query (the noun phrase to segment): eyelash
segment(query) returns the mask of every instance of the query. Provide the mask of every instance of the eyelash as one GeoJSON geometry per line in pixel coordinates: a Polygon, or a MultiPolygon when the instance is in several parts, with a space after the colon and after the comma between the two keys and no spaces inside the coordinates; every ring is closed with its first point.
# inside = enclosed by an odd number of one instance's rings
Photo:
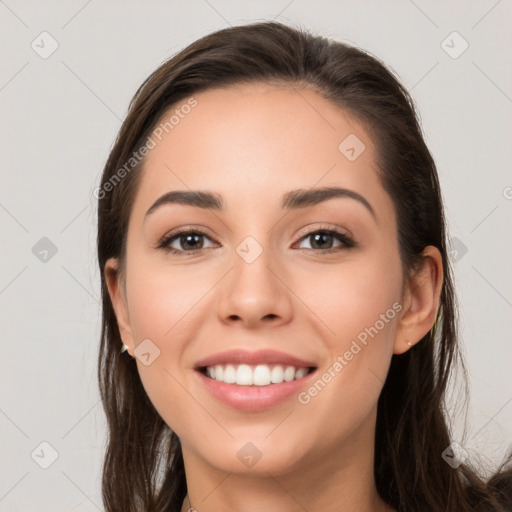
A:
{"type": "MultiPolygon", "coordinates": [[[[345,245],[345,246],[327,249],[302,249],[305,250],[319,252],[323,254],[338,252],[345,249],[349,249],[355,247],[357,245],[351,237],[344,233],[328,228],[320,228],[304,235],[297,241],[300,242],[315,234],[332,235],[345,245]]],[[[157,246],[157,248],[172,254],[184,254],[193,255],[204,249],[202,249],[187,251],[170,248],[169,244],[176,239],[182,236],[192,234],[197,234],[212,239],[209,235],[200,229],[196,228],[194,229],[184,229],[167,236],[161,239],[157,246]]]]}

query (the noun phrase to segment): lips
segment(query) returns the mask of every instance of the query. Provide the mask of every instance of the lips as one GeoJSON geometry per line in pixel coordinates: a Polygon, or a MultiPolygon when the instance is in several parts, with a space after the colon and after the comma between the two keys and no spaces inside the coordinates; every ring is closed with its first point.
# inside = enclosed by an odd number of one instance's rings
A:
{"type": "Polygon", "coordinates": [[[197,362],[194,367],[199,380],[214,397],[229,406],[248,411],[256,411],[270,408],[290,398],[297,393],[310,382],[317,367],[315,362],[277,351],[271,350],[250,351],[244,350],[230,350],[207,357],[197,362]]]}
{"type": "Polygon", "coordinates": [[[301,359],[286,353],[273,350],[261,350],[257,351],[237,350],[231,350],[212,355],[197,362],[194,368],[197,370],[205,369],[212,366],[229,364],[234,365],[241,365],[243,364],[251,366],[262,365],[272,365],[293,366],[296,368],[316,368],[315,362],[301,359]]]}

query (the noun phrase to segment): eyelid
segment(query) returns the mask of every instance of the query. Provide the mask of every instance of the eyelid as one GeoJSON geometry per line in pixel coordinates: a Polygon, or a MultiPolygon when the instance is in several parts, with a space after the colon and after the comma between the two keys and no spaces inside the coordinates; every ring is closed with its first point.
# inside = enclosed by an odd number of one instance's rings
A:
{"type": "Polygon", "coordinates": [[[333,224],[325,223],[321,223],[321,225],[317,227],[311,227],[311,224],[307,226],[300,230],[298,236],[300,240],[305,236],[310,235],[319,231],[333,231],[349,238],[354,241],[354,237],[352,233],[349,229],[333,224]]]}

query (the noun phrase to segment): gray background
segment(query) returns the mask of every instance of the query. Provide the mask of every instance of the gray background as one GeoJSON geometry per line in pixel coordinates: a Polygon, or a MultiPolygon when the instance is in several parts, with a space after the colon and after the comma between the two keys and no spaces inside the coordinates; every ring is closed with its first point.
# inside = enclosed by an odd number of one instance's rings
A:
{"type": "Polygon", "coordinates": [[[246,3],[224,0],[197,0],[186,2],[26,1],[0,0],[1,77],[0,82],[2,173],[0,195],[0,223],[2,231],[2,263],[0,267],[0,303],[2,322],[0,425],[1,435],[0,511],[103,511],[100,494],[100,466],[105,440],[105,425],[96,382],[96,363],[100,321],[99,280],[95,257],[96,211],[92,193],[129,102],[137,87],[162,61],[202,35],[227,26],[272,19],[302,25],[324,35],[355,44],[380,57],[401,77],[418,104],[427,141],[438,165],[454,249],[455,270],[460,302],[462,341],[472,384],[467,437],[462,439],[461,416],[454,416],[454,439],[462,443],[473,461],[480,451],[489,470],[499,463],[511,441],[512,411],[511,361],[512,303],[512,179],[511,170],[512,57],[512,1],[339,1],[309,2],[301,0],[265,1],[246,3]],[[52,47],[52,38],[59,44],[54,54],[45,55],[52,47]],[[466,40],[469,46],[460,56],[466,40]]]}

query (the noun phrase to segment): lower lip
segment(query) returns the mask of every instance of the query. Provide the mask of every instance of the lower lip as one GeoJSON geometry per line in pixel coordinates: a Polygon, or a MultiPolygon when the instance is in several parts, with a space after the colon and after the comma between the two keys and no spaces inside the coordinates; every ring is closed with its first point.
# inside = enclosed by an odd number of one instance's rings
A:
{"type": "Polygon", "coordinates": [[[315,370],[304,377],[293,381],[263,386],[246,386],[226,383],[217,381],[206,376],[197,370],[196,372],[202,382],[214,397],[223,403],[234,408],[247,411],[257,411],[270,408],[284,402],[292,396],[299,393],[301,389],[308,385],[312,377],[317,372],[315,370]]]}

